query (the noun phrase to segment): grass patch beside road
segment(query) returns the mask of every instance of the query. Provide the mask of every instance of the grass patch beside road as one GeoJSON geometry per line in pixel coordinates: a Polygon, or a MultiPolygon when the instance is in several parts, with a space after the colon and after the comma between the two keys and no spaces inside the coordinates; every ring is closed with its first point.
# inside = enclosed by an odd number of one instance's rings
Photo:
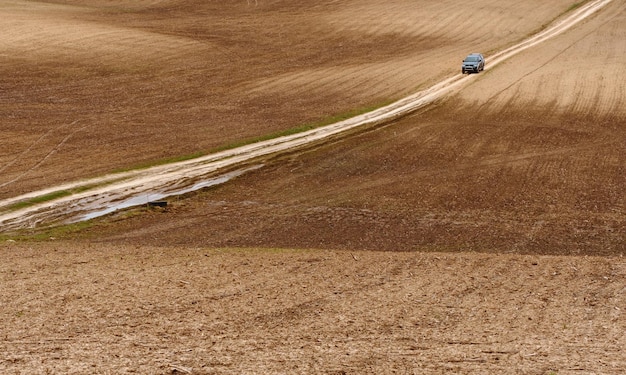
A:
{"type": "Polygon", "coordinates": [[[583,1],[572,4],[568,9],[567,9],[565,13],[572,11],[578,8],[583,5],[583,4],[588,1],[583,1]]]}
{"type": "Polygon", "coordinates": [[[291,135],[301,133],[318,128],[336,123],[381,108],[394,102],[393,100],[389,100],[377,104],[349,111],[332,116],[327,117],[315,122],[309,123],[285,130],[239,141],[217,147],[211,150],[211,153],[228,150],[248,145],[255,143],[269,140],[291,135]]]}
{"type": "Polygon", "coordinates": [[[37,204],[42,203],[53,200],[72,195],[72,192],[68,190],[62,190],[53,192],[40,196],[35,197],[19,202],[13,204],[8,206],[7,209],[8,211],[12,211],[32,206],[37,204]]]}
{"type": "Polygon", "coordinates": [[[87,229],[93,226],[93,221],[86,221],[70,224],[66,224],[54,227],[30,230],[20,230],[11,234],[0,234],[0,243],[5,242],[10,242],[47,241],[57,239],[68,239],[74,234],[78,234],[87,229]]]}

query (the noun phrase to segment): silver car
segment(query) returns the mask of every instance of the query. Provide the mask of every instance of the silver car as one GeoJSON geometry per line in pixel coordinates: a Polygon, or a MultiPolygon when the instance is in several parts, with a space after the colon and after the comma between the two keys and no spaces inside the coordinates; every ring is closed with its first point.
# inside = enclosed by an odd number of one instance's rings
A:
{"type": "Polygon", "coordinates": [[[462,74],[468,73],[477,73],[484,70],[485,62],[483,55],[479,53],[472,53],[466,57],[463,61],[462,68],[462,74]]]}

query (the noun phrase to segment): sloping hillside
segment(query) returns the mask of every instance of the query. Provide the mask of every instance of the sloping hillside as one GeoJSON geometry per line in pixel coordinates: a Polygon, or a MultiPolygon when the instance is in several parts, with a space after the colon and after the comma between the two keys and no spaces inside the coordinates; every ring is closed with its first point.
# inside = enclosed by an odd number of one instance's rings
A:
{"type": "Polygon", "coordinates": [[[419,113],[382,128],[298,155],[293,155],[225,186],[202,193],[192,200],[174,203],[167,213],[153,213],[113,226],[111,239],[142,243],[213,246],[264,246],[392,250],[463,250],[559,254],[622,254],[626,248],[623,188],[626,184],[626,116],[623,97],[626,87],[624,65],[619,63],[625,56],[624,5],[616,2],[596,16],[544,45],[527,51],[494,70],[481,75],[458,94],[424,113],[419,113]],[[580,54],[588,56],[582,64],[580,54]]]}
{"type": "Polygon", "coordinates": [[[319,1],[304,4],[300,1],[127,1],[35,1],[11,0],[0,6],[0,58],[0,85],[2,92],[0,111],[0,199],[48,186],[165,159],[199,154],[223,145],[300,126],[399,97],[457,71],[461,57],[469,50],[496,50],[531,33],[567,9],[571,1],[477,1],[471,8],[459,7],[456,2],[404,1],[319,1]]]}

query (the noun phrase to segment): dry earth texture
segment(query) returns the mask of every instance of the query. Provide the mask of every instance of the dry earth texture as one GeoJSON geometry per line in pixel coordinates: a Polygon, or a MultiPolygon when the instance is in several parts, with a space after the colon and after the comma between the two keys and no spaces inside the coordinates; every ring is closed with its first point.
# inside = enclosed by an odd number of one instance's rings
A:
{"type": "Polygon", "coordinates": [[[398,252],[341,252],[325,250],[220,250],[150,247],[121,247],[101,244],[78,246],[73,242],[2,246],[0,255],[4,260],[0,265],[2,317],[0,321],[0,372],[7,374],[274,374],[392,374],[623,374],[625,363],[626,262],[625,258],[565,257],[398,252]]]}
{"type": "MultiPolygon", "coordinates": [[[[0,373],[390,373],[621,374],[625,371],[626,287],[624,188],[626,184],[626,3],[614,0],[607,8],[562,35],[518,55],[427,110],[358,135],[278,159],[223,186],[171,201],[166,210],[135,209],[110,216],[56,242],[3,242],[0,246],[0,373]]],[[[471,8],[459,1],[94,1],[33,2],[8,0],[0,4],[0,131],[0,199],[65,181],[162,159],[210,151],[214,147],[296,127],[400,97],[458,72],[461,58],[468,52],[492,53],[532,33],[575,5],[573,1],[476,1],[471,8]]]]}

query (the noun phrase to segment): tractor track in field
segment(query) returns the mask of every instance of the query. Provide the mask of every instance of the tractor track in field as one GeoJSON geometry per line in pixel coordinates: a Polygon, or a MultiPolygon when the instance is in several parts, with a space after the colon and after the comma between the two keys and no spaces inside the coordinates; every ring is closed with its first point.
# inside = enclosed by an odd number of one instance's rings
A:
{"type": "MultiPolygon", "coordinates": [[[[263,160],[275,155],[320,143],[355,130],[391,121],[432,103],[477,77],[457,74],[438,83],[429,88],[381,108],[343,121],[308,131],[252,144],[190,160],[145,169],[113,174],[52,187],[0,201],[0,231],[4,232],[37,226],[80,221],[124,207],[127,202],[132,201],[138,205],[149,201],[154,197],[165,197],[189,191],[195,187],[208,186],[202,182],[207,180],[219,183],[234,177],[254,166],[262,165],[263,160]],[[62,196],[56,199],[45,201],[46,196],[62,196]],[[219,176],[226,171],[232,174],[219,176]],[[44,200],[40,203],[27,203],[44,200]]],[[[487,57],[487,71],[523,51],[562,33],[609,4],[613,0],[596,0],[585,4],[566,17],[520,43],[487,57]]]]}

